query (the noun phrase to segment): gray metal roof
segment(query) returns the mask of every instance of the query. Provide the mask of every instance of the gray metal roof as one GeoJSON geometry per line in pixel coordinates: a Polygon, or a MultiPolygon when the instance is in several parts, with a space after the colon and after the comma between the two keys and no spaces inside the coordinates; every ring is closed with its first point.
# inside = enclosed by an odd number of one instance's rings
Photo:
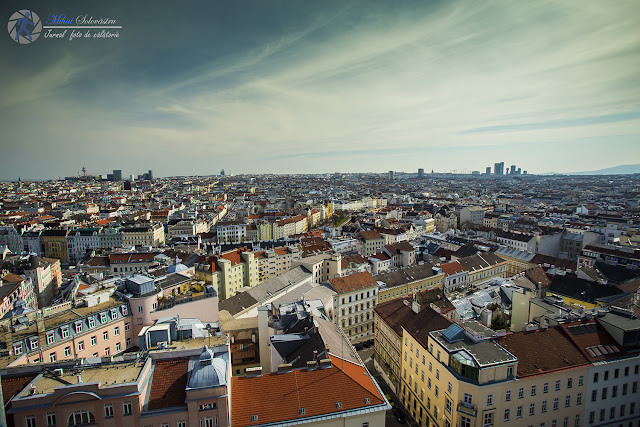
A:
{"type": "Polygon", "coordinates": [[[226,385],[227,381],[227,367],[229,355],[227,352],[219,353],[214,354],[213,350],[205,346],[204,350],[198,358],[192,361],[193,365],[191,371],[191,375],[187,386],[192,389],[199,388],[213,387],[226,385]]]}

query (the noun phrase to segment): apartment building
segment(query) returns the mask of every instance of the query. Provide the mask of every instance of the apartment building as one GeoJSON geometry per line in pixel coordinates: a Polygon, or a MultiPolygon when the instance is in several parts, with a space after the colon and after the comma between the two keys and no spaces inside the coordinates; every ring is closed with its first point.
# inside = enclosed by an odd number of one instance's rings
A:
{"type": "Polygon", "coordinates": [[[494,332],[476,321],[468,321],[453,324],[443,330],[427,332],[421,329],[403,329],[402,388],[399,396],[421,426],[475,426],[544,424],[545,426],[582,425],[587,387],[588,361],[557,328],[531,333],[518,333],[497,339],[494,332]],[[547,348],[555,348],[553,354],[548,353],[547,348]]]}
{"type": "Polygon", "coordinates": [[[177,341],[180,347],[172,350],[154,348],[147,354],[101,359],[82,364],[73,361],[45,366],[36,365],[23,368],[19,371],[9,368],[2,371],[3,387],[12,387],[8,415],[12,423],[20,427],[64,425],[135,426],[209,427],[220,426],[229,426],[231,400],[229,396],[231,382],[229,364],[229,349],[226,343],[215,345],[221,340],[215,340],[211,348],[204,339],[199,339],[195,342],[177,341]]]}
{"type": "Polygon", "coordinates": [[[386,243],[385,238],[379,233],[375,231],[370,230],[366,230],[358,233],[356,237],[362,241],[362,255],[367,257],[378,252],[383,248],[386,243]]]}
{"type": "Polygon", "coordinates": [[[29,265],[24,270],[24,274],[33,281],[35,294],[38,302],[37,306],[41,308],[45,307],[51,304],[56,293],[62,283],[60,264],[60,260],[54,259],[45,259],[32,255],[29,259],[29,265]]]}
{"type": "Polygon", "coordinates": [[[422,298],[423,295],[429,297],[432,292],[419,293],[417,298],[398,298],[377,304],[374,309],[375,341],[374,350],[375,354],[374,361],[378,370],[385,373],[389,384],[397,394],[400,390],[401,380],[402,334],[402,328],[413,329],[419,329],[438,330],[447,328],[453,321],[438,312],[449,313],[456,310],[446,298],[422,298]],[[432,302],[436,304],[437,311],[431,306],[432,302]]]}
{"type": "Polygon", "coordinates": [[[217,239],[218,243],[225,243],[242,242],[247,240],[247,224],[240,221],[226,221],[222,222],[217,222],[216,227],[217,239]]]}
{"type": "Polygon", "coordinates": [[[33,309],[38,308],[37,296],[34,290],[34,285],[33,281],[30,277],[24,278],[21,276],[12,273],[0,274],[0,318],[4,317],[8,312],[15,308],[16,300],[21,308],[27,307],[33,309]]]}
{"type": "Polygon", "coordinates": [[[513,249],[534,254],[536,253],[536,236],[510,232],[504,231],[497,231],[496,234],[496,239],[498,243],[507,247],[513,249]]]}
{"type": "Polygon", "coordinates": [[[486,212],[484,208],[480,206],[466,206],[461,209],[460,214],[460,225],[469,224],[479,225],[483,225],[485,213],[486,212]]]}
{"type": "Polygon", "coordinates": [[[462,258],[457,261],[468,271],[467,283],[471,286],[494,277],[506,277],[506,270],[507,262],[493,253],[489,252],[484,252],[471,256],[462,258]]]}
{"type": "Polygon", "coordinates": [[[319,283],[325,282],[342,275],[342,256],[338,253],[322,253],[320,254],[292,260],[292,266],[302,266],[312,273],[314,282],[319,283]]]}
{"type": "Polygon", "coordinates": [[[429,263],[426,263],[406,268],[374,276],[374,279],[379,283],[378,300],[382,302],[411,295],[419,291],[435,289],[443,287],[444,274],[440,270],[429,263]]]}
{"type": "Polygon", "coordinates": [[[272,249],[254,252],[254,256],[258,263],[258,282],[261,283],[264,281],[277,276],[289,270],[293,267],[293,261],[301,258],[302,254],[301,248],[298,246],[283,246],[281,247],[275,247],[272,249]]]}
{"type": "Polygon", "coordinates": [[[44,256],[48,258],[56,258],[63,262],[69,262],[69,258],[67,240],[68,231],[59,229],[45,229],[41,235],[44,256]]]}
{"type": "Polygon", "coordinates": [[[444,283],[443,287],[446,292],[450,292],[467,287],[468,281],[468,276],[469,272],[457,261],[454,261],[442,264],[438,267],[445,275],[443,283],[444,283]]]}
{"type": "Polygon", "coordinates": [[[349,276],[337,277],[329,280],[330,286],[336,291],[337,295],[333,299],[333,322],[341,327],[345,334],[353,343],[370,339],[373,335],[373,308],[378,302],[378,283],[369,272],[359,272],[349,276]]]}
{"type": "Polygon", "coordinates": [[[84,228],[69,231],[67,235],[67,249],[70,263],[78,263],[85,257],[88,251],[100,248],[100,228],[84,228]]]}
{"type": "Polygon", "coordinates": [[[138,225],[130,227],[125,227],[122,229],[123,235],[123,246],[144,246],[159,247],[165,245],[165,234],[163,225],[156,223],[152,223],[147,225],[138,225]]]}

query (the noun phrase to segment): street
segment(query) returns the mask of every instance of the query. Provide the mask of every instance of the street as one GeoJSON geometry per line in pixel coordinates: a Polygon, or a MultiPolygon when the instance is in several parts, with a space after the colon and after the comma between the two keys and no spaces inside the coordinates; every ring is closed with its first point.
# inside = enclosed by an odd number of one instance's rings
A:
{"type": "Polygon", "coordinates": [[[391,410],[386,412],[385,421],[385,427],[404,427],[408,426],[417,427],[420,425],[413,418],[407,409],[402,404],[399,399],[375,369],[372,357],[375,349],[371,347],[357,352],[367,368],[374,377],[382,390],[388,397],[391,404],[401,409],[406,419],[406,424],[399,423],[391,410]]]}

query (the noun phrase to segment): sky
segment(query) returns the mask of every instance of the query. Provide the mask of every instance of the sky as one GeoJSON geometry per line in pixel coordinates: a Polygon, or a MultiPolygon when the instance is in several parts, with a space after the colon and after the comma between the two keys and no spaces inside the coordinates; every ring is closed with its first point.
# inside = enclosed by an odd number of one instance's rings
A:
{"type": "Polygon", "coordinates": [[[117,20],[119,38],[46,39],[43,34],[31,44],[19,45],[8,34],[0,39],[0,180],[47,179],[78,175],[84,166],[89,174],[104,174],[120,168],[126,177],[152,169],[155,176],[229,174],[417,171],[460,172],[482,171],[500,160],[534,173],[594,170],[618,165],[640,163],[640,1],[599,1],[377,1],[243,0],[134,2],[130,1],[90,2],[74,0],[62,2],[26,2],[2,1],[2,15],[7,21],[18,10],[30,8],[45,22],[50,13],[117,20]]]}

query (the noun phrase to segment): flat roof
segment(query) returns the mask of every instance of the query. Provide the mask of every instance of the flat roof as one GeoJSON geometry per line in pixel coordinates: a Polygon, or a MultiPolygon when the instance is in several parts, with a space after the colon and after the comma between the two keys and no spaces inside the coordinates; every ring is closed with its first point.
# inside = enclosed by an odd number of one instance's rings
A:
{"type": "Polygon", "coordinates": [[[456,342],[450,343],[442,336],[443,330],[431,332],[431,336],[452,355],[463,350],[469,354],[480,368],[503,363],[516,362],[517,358],[498,344],[491,340],[483,340],[476,343],[465,335],[464,339],[456,342]]]}

